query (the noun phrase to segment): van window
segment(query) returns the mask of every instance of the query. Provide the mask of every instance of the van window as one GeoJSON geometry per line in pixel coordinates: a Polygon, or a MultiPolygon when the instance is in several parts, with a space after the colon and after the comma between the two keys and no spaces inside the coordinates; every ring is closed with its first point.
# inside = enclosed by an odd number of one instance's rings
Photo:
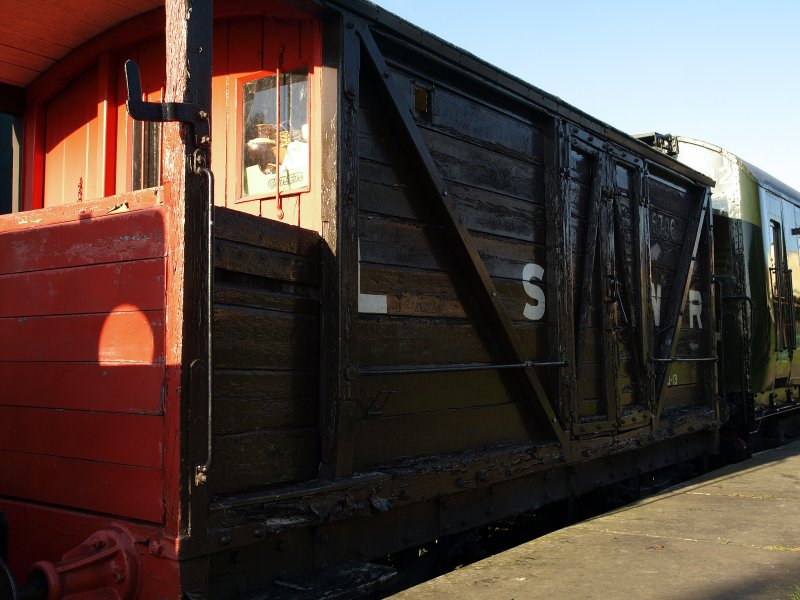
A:
{"type": "Polygon", "coordinates": [[[241,195],[266,197],[293,192],[307,190],[309,183],[309,117],[308,68],[303,67],[292,71],[270,74],[261,74],[241,80],[242,159],[241,182],[241,195]]]}

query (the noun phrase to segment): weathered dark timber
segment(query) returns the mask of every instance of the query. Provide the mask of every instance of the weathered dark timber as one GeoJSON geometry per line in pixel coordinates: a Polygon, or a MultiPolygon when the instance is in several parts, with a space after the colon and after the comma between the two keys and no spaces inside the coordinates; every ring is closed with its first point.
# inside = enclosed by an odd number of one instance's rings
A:
{"type": "Polygon", "coordinates": [[[329,220],[329,230],[326,236],[330,252],[327,256],[324,293],[329,305],[323,314],[324,340],[323,361],[326,367],[320,418],[322,445],[320,476],[328,479],[348,476],[353,473],[353,413],[355,398],[355,384],[347,371],[355,362],[358,340],[355,324],[358,312],[358,218],[359,206],[358,183],[358,120],[360,92],[360,47],[352,22],[348,20],[341,32],[332,37],[341,44],[341,49],[330,48],[330,55],[338,57],[339,77],[336,100],[339,110],[331,109],[331,116],[338,114],[335,149],[330,155],[336,162],[335,204],[325,211],[329,220]]]}
{"type": "MultiPolygon", "coordinates": [[[[515,358],[521,362],[527,360],[522,346],[499,300],[494,286],[471,240],[470,235],[457,215],[448,196],[447,187],[441,177],[426,144],[420,137],[420,133],[410,116],[403,111],[401,103],[396,97],[396,92],[389,82],[390,76],[388,67],[369,30],[362,26],[358,31],[359,36],[377,74],[381,81],[385,81],[385,92],[404,127],[407,136],[416,153],[430,186],[430,191],[439,201],[445,221],[456,241],[457,248],[464,256],[464,260],[471,264],[473,272],[484,292],[484,300],[491,308],[491,314],[499,323],[507,345],[515,358]]],[[[538,377],[533,369],[525,369],[524,375],[532,389],[537,405],[556,437],[566,449],[566,438],[538,377]]]]}
{"type": "Polygon", "coordinates": [[[590,309],[592,305],[592,293],[593,281],[596,277],[595,268],[596,261],[595,257],[599,236],[599,224],[601,209],[602,179],[602,173],[599,159],[597,159],[593,173],[591,191],[589,199],[590,210],[582,274],[582,282],[579,296],[580,300],[576,328],[577,343],[576,348],[576,378],[580,380],[582,373],[582,357],[585,349],[586,341],[585,332],[588,326],[590,309]]]}
{"type": "Polygon", "coordinates": [[[261,229],[261,219],[222,208],[216,208],[215,261],[217,282],[214,295],[215,369],[215,396],[214,447],[220,463],[227,467],[210,473],[209,486],[214,494],[237,492],[249,488],[316,478],[320,452],[320,434],[317,426],[320,347],[320,238],[317,234],[279,223],[272,223],[261,229]]]}
{"type": "MultiPolygon", "coordinates": [[[[575,399],[574,392],[577,369],[575,347],[575,323],[573,290],[569,280],[570,264],[569,248],[571,235],[570,213],[568,201],[568,169],[569,159],[564,138],[567,134],[562,119],[552,119],[544,129],[544,145],[550,149],[544,152],[545,182],[544,187],[546,210],[553,216],[550,225],[551,233],[547,236],[548,270],[552,275],[547,296],[551,306],[555,306],[556,318],[550,321],[548,339],[559,340],[558,357],[565,362],[560,374],[556,410],[563,424],[571,421],[570,413],[575,399]]],[[[522,312],[516,309],[515,314],[522,312]]]]}

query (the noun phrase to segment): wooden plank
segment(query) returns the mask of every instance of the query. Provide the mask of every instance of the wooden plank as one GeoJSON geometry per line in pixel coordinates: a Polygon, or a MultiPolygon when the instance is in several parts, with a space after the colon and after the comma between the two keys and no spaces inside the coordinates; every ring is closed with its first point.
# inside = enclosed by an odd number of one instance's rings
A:
{"type": "Polygon", "coordinates": [[[96,156],[98,68],[96,59],[86,71],[71,79],[64,88],[46,104],[46,115],[44,187],[44,207],[81,201],[101,196],[95,188],[96,177],[95,166],[88,158],[96,156]]]}
{"type": "Polygon", "coordinates": [[[538,196],[540,203],[544,190],[544,174],[541,165],[541,157],[528,156],[526,160],[497,153],[488,152],[485,148],[423,129],[422,136],[429,148],[432,156],[446,181],[459,183],[504,194],[522,200],[534,201],[538,196]]]}
{"type": "Polygon", "coordinates": [[[162,417],[151,416],[23,407],[0,407],[0,450],[90,460],[159,469],[162,465],[162,417]]]}
{"type": "Polygon", "coordinates": [[[214,377],[216,416],[214,424],[216,434],[229,434],[268,428],[311,427],[316,425],[319,407],[319,373],[313,370],[275,371],[257,371],[228,370],[216,372],[214,377]]]}
{"type": "Polygon", "coordinates": [[[654,177],[649,177],[648,186],[650,207],[673,218],[686,221],[692,218],[692,213],[693,203],[689,190],[685,189],[677,189],[661,181],[654,177]]]}
{"type": "Polygon", "coordinates": [[[684,219],[672,216],[667,212],[651,206],[650,211],[650,227],[652,239],[682,246],[687,229],[691,225],[684,219]]]}
{"type": "Polygon", "coordinates": [[[304,369],[317,367],[319,358],[319,319],[312,316],[265,310],[259,310],[236,307],[217,307],[214,312],[215,368],[248,369],[304,369]]]}
{"type": "MultiPolygon", "coordinates": [[[[422,269],[441,272],[457,270],[457,264],[451,247],[444,232],[440,226],[383,218],[377,215],[362,214],[360,220],[361,262],[413,269],[422,269]]],[[[503,278],[520,282],[518,287],[522,290],[522,274],[525,266],[531,263],[546,265],[546,253],[544,245],[540,243],[534,244],[507,238],[475,233],[471,238],[489,276],[493,278],[503,278]]]]}
{"type": "MultiPolygon", "coordinates": [[[[521,282],[524,268],[529,264],[534,263],[540,266],[544,269],[547,265],[547,251],[545,245],[540,241],[536,243],[523,242],[504,238],[497,238],[475,233],[472,237],[476,248],[482,258],[488,274],[493,278],[502,278],[521,282]]],[[[547,273],[543,277],[546,282],[547,273]]]]}
{"type": "Polygon", "coordinates": [[[165,261],[161,258],[156,259],[42,271],[0,275],[0,317],[12,317],[111,312],[123,306],[135,307],[140,310],[157,310],[165,308],[165,261]]]}
{"type": "MultiPolygon", "coordinates": [[[[0,273],[4,274],[94,264],[156,258],[165,256],[165,230],[164,213],[159,209],[148,209],[99,218],[89,218],[75,222],[55,224],[11,232],[0,233],[0,243],[9,250],[0,254],[0,273]]],[[[37,218],[35,214],[22,213],[25,219],[33,220],[37,218]]]]}
{"type": "Polygon", "coordinates": [[[295,313],[302,313],[312,315],[318,315],[320,311],[320,301],[314,296],[310,297],[264,289],[255,289],[233,284],[223,284],[216,282],[214,288],[215,304],[267,309],[280,310],[295,313]]]}
{"type": "Polygon", "coordinates": [[[95,362],[0,362],[0,405],[100,411],[141,414],[161,414],[163,410],[162,399],[165,383],[165,368],[163,364],[136,365],[101,365],[95,362]]]}
{"type": "Polygon", "coordinates": [[[0,451],[0,495],[28,499],[32,501],[72,507],[153,522],[161,522],[164,512],[163,489],[163,470],[115,464],[87,460],[4,451],[0,451]]]}
{"type": "Polygon", "coordinates": [[[319,263],[304,256],[273,251],[239,243],[222,240],[216,240],[214,246],[215,258],[215,268],[228,270],[276,280],[313,285],[319,285],[319,263]]]}
{"type": "MultiPolygon", "coordinates": [[[[237,78],[257,72],[262,69],[262,51],[263,18],[234,19],[228,23],[228,35],[226,49],[219,49],[227,54],[227,64],[224,72],[228,74],[228,102],[233,103],[239,94],[237,78]]],[[[233,176],[226,178],[226,201],[228,206],[234,206],[234,202],[241,196],[241,152],[237,120],[236,115],[229,115],[229,110],[233,107],[227,107],[223,113],[228,121],[228,135],[226,149],[226,163],[233,176]]],[[[259,211],[259,201],[252,201],[236,205],[236,211],[255,209],[257,215],[259,211]]],[[[215,47],[214,56],[218,55],[215,47]]],[[[219,218],[215,214],[215,221],[219,218]]]]}
{"type": "Polygon", "coordinates": [[[7,318],[0,319],[0,338],[9,342],[0,346],[0,361],[20,361],[24,362],[45,361],[98,361],[102,363],[156,363],[165,361],[164,330],[164,311],[137,311],[132,306],[130,312],[58,316],[7,318]]]}
{"type": "Polygon", "coordinates": [[[357,332],[361,341],[359,348],[359,363],[362,367],[414,365],[440,365],[499,362],[491,349],[491,341],[486,338],[486,332],[480,332],[486,325],[464,320],[372,317],[368,318],[359,318],[357,332]]]}
{"type": "Polygon", "coordinates": [[[406,414],[443,411],[453,409],[485,406],[523,400],[521,389],[511,372],[498,370],[391,375],[362,376],[359,381],[359,402],[361,419],[406,414]]]}
{"type": "Polygon", "coordinates": [[[246,489],[251,489],[279,483],[303,481],[316,478],[319,461],[319,450],[320,438],[317,429],[268,429],[254,432],[215,437],[215,462],[216,468],[210,480],[211,490],[215,493],[228,493],[246,489]]]}
{"type": "Polygon", "coordinates": [[[518,442],[541,439],[543,423],[535,427],[534,407],[529,403],[508,403],[496,405],[444,411],[433,413],[422,413],[356,421],[356,469],[367,469],[394,462],[399,459],[452,453],[510,442],[518,442]]]}
{"type": "Polygon", "coordinates": [[[498,153],[506,152],[529,157],[543,157],[543,133],[530,121],[516,114],[511,114],[497,110],[482,102],[477,102],[473,96],[468,97],[444,87],[437,87],[434,92],[436,109],[431,123],[443,132],[461,136],[466,139],[495,148],[498,153]]]}
{"type": "Polygon", "coordinates": [[[44,65],[40,63],[36,68],[30,68],[25,66],[17,65],[4,61],[0,60],[0,67],[3,72],[3,81],[15,87],[22,87],[36,77],[42,72],[44,65]]]}
{"type": "Polygon", "coordinates": [[[424,200],[424,195],[419,189],[410,170],[402,169],[373,162],[362,157],[359,161],[359,179],[358,192],[360,200],[359,206],[361,210],[426,223],[435,223],[435,217],[431,208],[424,200]]]}
{"type": "Polygon", "coordinates": [[[362,262],[360,274],[360,293],[385,295],[387,299],[387,310],[389,315],[400,316],[471,318],[478,318],[480,314],[479,308],[471,293],[465,277],[459,273],[391,267],[362,262]]]}
{"type": "Polygon", "coordinates": [[[391,220],[362,213],[359,217],[359,237],[361,261],[396,266],[422,268],[434,270],[455,270],[457,265],[454,259],[452,250],[448,245],[443,228],[439,225],[428,225],[412,222],[391,220]]]}
{"type": "Polygon", "coordinates": [[[543,243],[545,236],[545,225],[546,219],[544,206],[534,203],[467,186],[451,185],[451,192],[454,204],[468,230],[532,242],[543,243]]]}
{"type": "Polygon", "coordinates": [[[214,232],[215,238],[271,250],[308,257],[312,260],[318,261],[320,256],[321,242],[320,236],[315,232],[303,229],[283,223],[246,214],[239,211],[217,206],[215,212],[215,227],[214,232]]]}
{"type": "MultiPolygon", "coordinates": [[[[229,200],[232,205],[235,198],[227,195],[227,179],[232,166],[227,163],[227,149],[230,144],[235,155],[238,144],[236,140],[236,115],[229,112],[229,103],[232,99],[228,95],[229,77],[225,76],[217,76],[212,79],[211,113],[214,117],[211,123],[211,154],[214,158],[215,164],[215,179],[214,200],[216,205],[226,205],[229,200]],[[223,169],[217,168],[220,164],[224,165],[223,169]]],[[[219,20],[213,29],[213,64],[212,69],[214,73],[222,74],[228,72],[228,47],[230,23],[219,20]]],[[[215,220],[218,215],[215,210],[215,220]]]]}

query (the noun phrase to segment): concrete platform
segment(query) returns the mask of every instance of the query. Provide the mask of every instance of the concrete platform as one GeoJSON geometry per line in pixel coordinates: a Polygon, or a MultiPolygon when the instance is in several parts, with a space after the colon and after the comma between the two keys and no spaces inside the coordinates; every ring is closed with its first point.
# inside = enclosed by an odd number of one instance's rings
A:
{"type": "Polygon", "coordinates": [[[619,599],[792,600],[795,586],[800,586],[800,441],[760,454],[744,462],[721,469],[659,495],[553,533],[392,596],[392,600],[521,600],[544,598],[551,600],[619,599]]]}

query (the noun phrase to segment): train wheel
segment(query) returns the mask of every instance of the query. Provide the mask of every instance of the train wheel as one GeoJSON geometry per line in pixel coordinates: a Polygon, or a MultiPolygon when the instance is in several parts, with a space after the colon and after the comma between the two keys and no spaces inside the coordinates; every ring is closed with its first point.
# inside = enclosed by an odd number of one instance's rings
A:
{"type": "Polygon", "coordinates": [[[0,600],[17,600],[18,596],[15,581],[6,563],[0,557],[0,600]]]}

